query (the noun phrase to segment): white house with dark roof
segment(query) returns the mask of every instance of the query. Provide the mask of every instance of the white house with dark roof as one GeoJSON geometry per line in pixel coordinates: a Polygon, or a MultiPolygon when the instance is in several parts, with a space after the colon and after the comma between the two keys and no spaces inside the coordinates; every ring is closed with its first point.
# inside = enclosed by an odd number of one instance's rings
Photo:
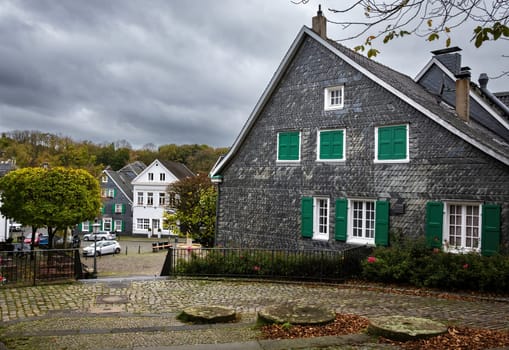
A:
{"type": "Polygon", "coordinates": [[[429,246],[464,252],[480,252],[486,255],[509,249],[509,152],[507,112],[498,102],[503,94],[489,94],[484,80],[479,87],[470,80],[470,71],[461,65],[457,50],[435,52],[431,62],[413,79],[326,38],[326,18],[320,12],[313,19],[313,28],[301,29],[228,153],[218,161],[209,175],[218,186],[218,206],[216,244],[228,247],[253,247],[299,249],[341,249],[356,245],[390,245],[390,232],[413,237],[426,237],[429,246]]]}
{"type": "Polygon", "coordinates": [[[180,163],[165,161],[155,160],[138,175],[132,180],[133,194],[133,225],[132,230],[133,234],[142,234],[150,237],[154,235],[159,237],[171,234],[170,229],[163,226],[163,217],[165,211],[171,209],[175,197],[167,192],[168,186],[172,183],[187,177],[195,176],[195,174],[184,165],[180,163]]]}

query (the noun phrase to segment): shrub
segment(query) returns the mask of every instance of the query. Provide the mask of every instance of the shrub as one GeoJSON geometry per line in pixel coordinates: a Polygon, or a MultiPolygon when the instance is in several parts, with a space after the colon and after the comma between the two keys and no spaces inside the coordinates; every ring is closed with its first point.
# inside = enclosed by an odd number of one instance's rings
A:
{"type": "Polygon", "coordinates": [[[389,283],[405,284],[420,287],[436,288],[444,290],[459,291],[507,292],[509,285],[509,257],[505,255],[495,255],[488,258],[475,253],[461,254],[454,254],[430,249],[426,247],[423,241],[418,240],[414,242],[407,241],[392,247],[379,247],[375,248],[372,256],[362,262],[362,278],[367,281],[389,283]]]}

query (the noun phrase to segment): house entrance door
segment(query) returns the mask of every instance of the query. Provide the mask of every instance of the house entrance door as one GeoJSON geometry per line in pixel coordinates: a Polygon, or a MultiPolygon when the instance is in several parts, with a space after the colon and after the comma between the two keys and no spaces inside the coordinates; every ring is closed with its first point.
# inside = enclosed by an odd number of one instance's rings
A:
{"type": "Polygon", "coordinates": [[[157,234],[157,237],[160,238],[161,238],[160,221],[159,219],[152,219],[152,231],[154,235],[157,234]]]}

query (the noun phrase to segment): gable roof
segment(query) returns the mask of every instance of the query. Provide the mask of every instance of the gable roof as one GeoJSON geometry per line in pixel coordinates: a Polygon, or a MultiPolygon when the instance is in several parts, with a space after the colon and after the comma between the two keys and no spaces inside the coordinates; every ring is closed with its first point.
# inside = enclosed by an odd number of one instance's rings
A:
{"type": "MultiPolygon", "coordinates": [[[[481,88],[471,82],[471,87],[469,91],[469,97],[480,105],[487,114],[486,115],[478,114],[471,109],[471,118],[480,123],[500,136],[506,141],[509,141],[509,120],[504,117],[505,110],[501,111],[497,110],[497,104],[504,103],[486,89],[481,88]],[[497,101],[493,101],[493,99],[497,99],[497,101]]],[[[447,65],[443,63],[440,57],[435,56],[430,60],[416,76],[413,80],[418,83],[428,71],[434,66],[435,66],[454,83],[456,79],[455,74],[447,65]]]]}
{"type": "Polygon", "coordinates": [[[124,178],[127,178],[131,180],[135,178],[138,175],[147,167],[143,162],[139,161],[135,161],[126,165],[117,172],[124,178]]]}
{"type": "Polygon", "coordinates": [[[131,203],[133,198],[133,194],[131,182],[133,178],[134,178],[146,168],[146,166],[143,162],[138,161],[130,163],[125,166],[117,171],[112,170],[108,167],[102,172],[107,175],[124,194],[129,200],[131,203]]]}
{"type": "Polygon", "coordinates": [[[188,168],[184,164],[171,161],[160,161],[161,165],[162,164],[172,173],[180,180],[181,180],[187,177],[192,177],[196,175],[188,168]]]}
{"type": "Polygon", "coordinates": [[[190,170],[184,164],[176,162],[170,161],[161,161],[156,159],[149,165],[133,179],[132,179],[131,183],[137,182],[141,175],[149,171],[155,164],[159,164],[163,166],[179,180],[181,180],[187,177],[192,177],[196,175],[190,170]]]}
{"type": "Polygon", "coordinates": [[[221,172],[240,148],[249,131],[256,121],[264,106],[270,98],[278,83],[296,54],[302,43],[308,36],[318,42],[348,64],[371,80],[416,109],[435,122],[480,150],[505,164],[509,166],[509,145],[501,140],[496,140],[491,133],[487,132],[481,127],[472,123],[468,124],[459,119],[454,112],[438,103],[437,99],[411,78],[386,66],[365,57],[331,40],[325,40],[308,27],[303,26],[287,52],[274,75],[258,101],[231,148],[224,158],[220,159],[210,173],[210,177],[219,176],[221,172]]]}

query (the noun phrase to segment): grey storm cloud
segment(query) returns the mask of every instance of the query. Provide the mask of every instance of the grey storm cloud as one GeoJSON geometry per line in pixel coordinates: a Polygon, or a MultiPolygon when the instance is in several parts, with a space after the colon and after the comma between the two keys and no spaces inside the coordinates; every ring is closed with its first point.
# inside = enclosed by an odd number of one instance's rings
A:
{"type": "MultiPolygon", "coordinates": [[[[242,127],[302,25],[310,25],[312,16],[316,13],[317,0],[305,6],[292,4],[289,0],[266,1],[260,0],[224,0],[212,1],[190,0],[109,0],[65,1],[43,0],[0,0],[0,131],[23,130],[36,130],[69,136],[77,140],[100,142],[128,141],[136,148],[145,144],[192,143],[208,144],[215,147],[230,146],[242,127]]],[[[382,48],[381,62],[412,76],[430,59],[429,51],[438,48],[422,42],[406,40],[382,48]]],[[[474,53],[487,62],[495,55],[489,50],[474,53]]],[[[341,36],[341,28],[329,26],[329,37],[341,36]]],[[[464,64],[475,66],[475,60],[464,64]]]]}

